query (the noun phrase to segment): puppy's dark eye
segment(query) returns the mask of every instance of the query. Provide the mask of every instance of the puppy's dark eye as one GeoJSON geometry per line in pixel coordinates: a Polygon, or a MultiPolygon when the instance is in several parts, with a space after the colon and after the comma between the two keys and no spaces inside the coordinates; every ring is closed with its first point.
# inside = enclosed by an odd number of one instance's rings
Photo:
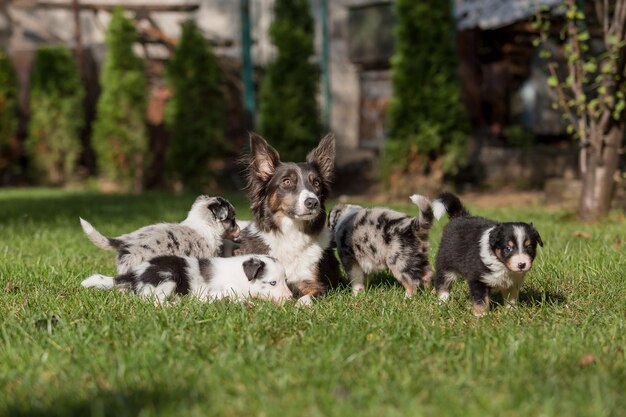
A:
{"type": "Polygon", "coordinates": [[[278,281],[273,280],[275,281],[271,281],[268,283],[272,286],[276,286],[277,282],[278,281]]]}
{"type": "Polygon", "coordinates": [[[320,188],[321,184],[320,180],[316,178],[312,180],[312,183],[315,188],[320,188]]]}
{"type": "Polygon", "coordinates": [[[503,250],[503,254],[506,256],[507,256],[512,252],[512,248],[510,246],[506,246],[503,250]]]}
{"type": "Polygon", "coordinates": [[[282,181],[282,186],[286,187],[290,187],[292,184],[293,183],[291,179],[289,178],[284,178],[282,181]]]}

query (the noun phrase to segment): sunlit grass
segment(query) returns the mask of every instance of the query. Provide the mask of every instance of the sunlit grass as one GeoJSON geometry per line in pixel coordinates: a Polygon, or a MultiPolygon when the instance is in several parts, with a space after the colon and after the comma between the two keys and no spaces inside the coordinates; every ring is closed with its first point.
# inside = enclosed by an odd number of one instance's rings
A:
{"type": "MultiPolygon", "coordinates": [[[[578,224],[567,213],[535,207],[480,210],[474,212],[503,220],[533,221],[545,243],[523,289],[519,307],[508,311],[496,305],[484,320],[471,317],[466,284],[456,283],[449,304],[441,308],[431,292],[418,293],[413,299],[404,300],[402,288],[389,279],[377,279],[366,293],[354,299],[346,288],[331,293],[306,310],[259,301],[251,305],[220,302],[207,305],[188,299],[162,309],[127,294],[81,289],[79,281],[93,272],[114,273],[114,254],[94,247],[82,234],[77,216],[86,217],[105,234],[116,235],[156,221],[176,221],[183,218],[195,196],[151,193],[140,196],[109,195],[45,190],[0,190],[0,414],[10,416],[42,415],[111,416],[236,416],[430,416],[447,415],[470,416],[622,416],[626,407],[626,261],[625,257],[626,219],[620,213],[599,224],[578,224]]],[[[230,197],[242,218],[250,216],[246,201],[240,194],[230,197]]],[[[431,235],[433,257],[443,224],[436,223],[431,235]]],[[[409,204],[393,206],[411,213],[415,208],[409,204]]]]}

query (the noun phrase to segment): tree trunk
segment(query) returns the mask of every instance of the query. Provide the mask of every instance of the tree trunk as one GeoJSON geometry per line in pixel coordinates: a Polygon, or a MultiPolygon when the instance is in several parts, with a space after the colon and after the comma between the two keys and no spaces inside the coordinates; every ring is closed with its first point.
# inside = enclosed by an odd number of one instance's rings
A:
{"type": "MultiPolygon", "coordinates": [[[[582,173],[582,188],[579,209],[579,217],[583,220],[589,221],[594,220],[608,213],[610,209],[615,187],[615,174],[618,170],[622,140],[625,132],[623,123],[613,125],[605,137],[604,146],[600,154],[592,146],[581,150],[581,152],[586,152],[586,167],[580,167],[584,170],[582,173]]],[[[599,143],[594,138],[590,138],[592,143],[599,143]]]]}

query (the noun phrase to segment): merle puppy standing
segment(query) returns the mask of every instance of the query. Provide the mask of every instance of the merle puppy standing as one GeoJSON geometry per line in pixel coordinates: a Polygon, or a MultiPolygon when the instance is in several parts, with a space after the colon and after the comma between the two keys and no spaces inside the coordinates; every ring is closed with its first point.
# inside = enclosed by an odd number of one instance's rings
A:
{"type": "Polygon", "coordinates": [[[356,205],[339,204],[331,210],[328,223],[342,263],[350,277],[354,295],[365,289],[366,274],[388,269],[400,284],[404,286],[407,298],[412,296],[416,287],[423,288],[430,285],[432,273],[428,257],[428,233],[433,221],[433,213],[430,201],[425,197],[417,194],[410,197],[411,201],[420,208],[419,216],[414,217],[386,208],[364,208],[356,205]]]}
{"type": "Polygon", "coordinates": [[[250,153],[245,157],[248,195],[254,219],[241,233],[241,245],[236,254],[268,254],[278,259],[285,268],[288,285],[299,299],[299,304],[309,304],[314,296],[322,295],[332,284],[338,283],[340,275],[338,262],[330,248],[330,236],[325,224],[326,218],[325,201],[329,194],[334,173],[335,141],[333,135],[327,135],[306,157],[305,162],[282,162],[277,151],[260,136],[251,133],[250,142],[250,153]]]}
{"type": "Polygon", "coordinates": [[[502,223],[480,217],[471,216],[457,196],[451,193],[442,193],[433,203],[434,216],[438,219],[447,211],[451,220],[444,228],[436,262],[435,288],[440,300],[444,303],[448,299],[452,284],[459,274],[467,280],[473,304],[473,315],[482,316],[487,312],[489,305],[489,292],[501,292],[507,307],[515,305],[526,274],[530,269],[535,258],[537,245],[544,246],[541,237],[532,224],[517,222],[502,223]]]}

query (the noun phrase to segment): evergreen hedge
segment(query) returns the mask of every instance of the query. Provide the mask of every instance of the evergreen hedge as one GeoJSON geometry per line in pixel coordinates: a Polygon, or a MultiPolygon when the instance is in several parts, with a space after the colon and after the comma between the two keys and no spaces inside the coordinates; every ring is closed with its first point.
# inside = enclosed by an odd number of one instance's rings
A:
{"type": "Polygon", "coordinates": [[[4,171],[10,162],[10,154],[12,145],[15,139],[17,127],[17,92],[15,72],[7,53],[0,48],[0,171],[4,171]]]}
{"type": "Polygon", "coordinates": [[[274,6],[274,20],[270,27],[270,37],[277,50],[277,58],[268,65],[260,86],[259,101],[259,132],[269,140],[280,152],[283,159],[290,160],[303,160],[307,152],[316,145],[319,140],[321,132],[317,99],[319,76],[318,68],[309,62],[315,50],[313,45],[314,25],[310,12],[308,0],[276,0],[274,6]]]}
{"type": "Polygon", "coordinates": [[[387,178],[391,172],[408,173],[427,172],[433,160],[439,159],[444,172],[453,173],[463,161],[467,128],[461,103],[459,82],[456,75],[457,65],[454,47],[454,29],[451,16],[450,2],[435,0],[396,0],[394,7],[396,22],[394,30],[395,51],[392,60],[392,76],[393,94],[388,115],[389,135],[381,161],[383,177],[387,178]]]}
{"type": "Polygon", "coordinates": [[[107,54],[101,78],[101,93],[97,105],[97,115],[94,125],[92,144],[97,157],[97,161],[100,174],[103,179],[114,182],[124,189],[134,188],[137,192],[142,188],[144,168],[147,163],[148,139],[145,118],[147,99],[147,86],[144,63],[133,51],[133,44],[136,39],[136,31],[132,22],[124,16],[122,9],[118,7],[114,11],[106,35],[107,54]]]}
{"type": "Polygon", "coordinates": [[[72,52],[63,47],[40,48],[36,53],[31,75],[29,100],[31,116],[26,146],[36,178],[48,184],[62,184],[70,180],[75,171],[79,155],[81,151],[80,130],[84,125],[83,108],[84,90],[72,52]]]}
{"type": "Polygon", "coordinates": [[[188,186],[197,187],[205,183],[209,176],[208,159],[224,157],[231,149],[225,137],[225,122],[224,99],[220,87],[220,74],[217,62],[209,46],[195,23],[189,21],[183,25],[181,38],[174,54],[167,67],[167,80],[173,92],[173,97],[168,103],[166,111],[166,123],[170,134],[166,154],[166,166],[170,176],[188,186]]]}

